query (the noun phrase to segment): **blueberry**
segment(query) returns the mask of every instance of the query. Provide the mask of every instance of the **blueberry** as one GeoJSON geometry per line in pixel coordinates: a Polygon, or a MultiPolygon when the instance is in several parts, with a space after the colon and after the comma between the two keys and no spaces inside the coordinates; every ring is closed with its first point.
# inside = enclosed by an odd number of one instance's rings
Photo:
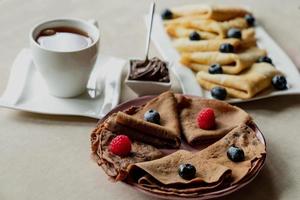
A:
{"type": "Polygon", "coordinates": [[[193,165],[189,164],[182,164],[179,166],[178,173],[183,179],[190,180],[194,178],[196,174],[196,169],[193,165]]]}
{"type": "Polygon", "coordinates": [[[241,39],[242,38],[242,34],[240,29],[234,28],[230,28],[227,33],[227,37],[230,38],[234,38],[241,39]]]}
{"type": "Polygon", "coordinates": [[[211,89],[211,96],[215,98],[215,99],[224,100],[226,99],[227,93],[226,89],[221,87],[215,87],[211,89]]]}
{"type": "Polygon", "coordinates": [[[210,66],[208,70],[209,73],[212,74],[222,74],[223,72],[223,70],[220,64],[214,64],[210,66]]]}
{"type": "Polygon", "coordinates": [[[273,77],[272,80],[272,85],[273,85],[275,89],[279,90],[283,90],[287,89],[287,82],[285,77],[281,75],[277,75],[273,77]]]}
{"type": "Polygon", "coordinates": [[[246,17],[244,17],[247,22],[248,25],[250,26],[254,26],[255,24],[255,18],[252,16],[254,15],[248,14],[246,15],[244,16],[246,17]]]}
{"type": "Polygon", "coordinates": [[[162,19],[167,20],[174,18],[173,17],[173,12],[172,14],[171,10],[167,9],[165,9],[162,13],[161,15],[162,19]]]}
{"type": "Polygon", "coordinates": [[[147,111],[144,115],[144,119],[149,122],[157,124],[160,124],[160,114],[155,110],[151,109],[147,111]]]}
{"type": "Polygon", "coordinates": [[[223,43],[225,44],[221,44],[219,48],[219,51],[223,53],[233,53],[234,52],[234,48],[233,45],[232,45],[228,43],[223,43]]]}
{"type": "Polygon", "coordinates": [[[265,62],[270,64],[273,65],[272,59],[266,56],[262,56],[258,58],[260,59],[257,60],[258,63],[265,62]]]}
{"type": "Polygon", "coordinates": [[[192,40],[196,40],[194,41],[201,40],[201,38],[200,34],[195,31],[193,31],[193,32],[189,34],[189,39],[192,40]]]}
{"type": "Polygon", "coordinates": [[[245,157],[244,152],[241,148],[233,146],[229,147],[227,151],[227,155],[230,160],[234,162],[239,162],[244,161],[245,157]]]}

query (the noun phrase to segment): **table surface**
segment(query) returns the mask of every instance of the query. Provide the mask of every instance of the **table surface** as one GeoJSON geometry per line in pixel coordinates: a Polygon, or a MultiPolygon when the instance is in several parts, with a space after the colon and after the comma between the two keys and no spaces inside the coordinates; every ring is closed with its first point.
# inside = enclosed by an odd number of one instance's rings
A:
{"type": "MultiPolygon", "coordinates": [[[[0,108],[0,200],[63,199],[87,199],[91,200],[106,199],[154,199],[138,192],[121,183],[113,183],[109,182],[106,175],[90,158],[90,133],[96,124],[96,120],[77,117],[48,116],[21,112],[0,108]]],[[[146,31],[142,16],[148,11],[150,0],[108,0],[72,0],[67,1],[51,0],[46,1],[32,0],[23,1],[19,0],[0,0],[0,93],[2,93],[7,83],[11,65],[18,52],[23,48],[28,46],[28,32],[33,25],[45,19],[63,17],[73,17],[85,19],[95,18],[99,21],[101,32],[101,53],[124,58],[143,56],[146,31]]],[[[242,104],[238,105],[250,113],[265,135],[267,142],[268,155],[266,165],[256,179],[246,187],[222,199],[274,199],[299,199],[300,193],[300,158],[299,154],[300,138],[299,126],[300,112],[300,96],[285,96],[242,104]]],[[[252,8],[256,16],[270,34],[290,56],[296,64],[300,67],[300,0],[281,1],[277,0],[238,1],[240,5],[246,5],[252,8]]],[[[184,1],[174,0],[158,1],[158,9],[180,4],[184,1]]],[[[121,102],[135,98],[133,92],[123,85],[121,102]]],[[[237,1],[232,0],[222,1],[203,0],[202,2],[235,5],[237,1]]],[[[159,56],[156,50],[152,46],[151,55],[159,56]]],[[[188,0],[183,2],[194,3],[200,2],[195,0],[188,0]]],[[[174,84],[173,89],[178,90],[178,85],[174,84]]]]}

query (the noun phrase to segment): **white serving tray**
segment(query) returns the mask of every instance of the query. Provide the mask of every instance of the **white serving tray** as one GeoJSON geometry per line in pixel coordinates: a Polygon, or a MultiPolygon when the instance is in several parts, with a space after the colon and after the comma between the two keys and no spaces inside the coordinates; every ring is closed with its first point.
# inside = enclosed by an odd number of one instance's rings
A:
{"type": "MultiPolygon", "coordinates": [[[[269,90],[261,93],[253,98],[245,100],[233,98],[227,98],[226,101],[230,103],[234,103],[250,101],[281,95],[291,95],[300,94],[300,75],[298,70],[295,65],[287,55],[276,43],[267,33],[260,25],[255,27],[257,42],[260,47],[267,50],[269,56],[272,58],[273,62],[277,69],[284,73],[287,79],[289,86],[289,90],[279,91],[269,90]]],[[[169,61],[174,63],[172,70],[177,77],[179,81],[182,88],[184,94],[187,94],[201,96],[207,98],[212,98],[209,91],[207,91],[201,88],[196,80],[194,73],[188,68],[179,63],[180,55],[172,45],[171,40],[164,29],[162,21],[160,15],[155,15],[154,17],[152,33],[152,40],[158,50],[165,60],[169,61]]],[[[149,23],[146,15],[146,24],[149,23]]]]}
{"type": "Polygon", "coordinates": [[[43,114],[60,115],[83,116],[94,118],[101,118],[109,111],[119,103],[122,70],[127,61],[117,58],[101,55],[99,55],[88,84],[89,91],[75,98],[59,98],[52,96],[48,93],[47,88],[41,76],[35,67],[32,60],[30,49],[23,49],[18,55],[15,60],[12,67],[7,87],[0,98],[0,106],[13,109],[43,114]],[[96,80],[98,79],[99,84],[99,78],[102,83],[103,92],[99,92],[99,88],[95,91],[96,80]],[[98,90],[99,95],[95,95],[98,90]]]}

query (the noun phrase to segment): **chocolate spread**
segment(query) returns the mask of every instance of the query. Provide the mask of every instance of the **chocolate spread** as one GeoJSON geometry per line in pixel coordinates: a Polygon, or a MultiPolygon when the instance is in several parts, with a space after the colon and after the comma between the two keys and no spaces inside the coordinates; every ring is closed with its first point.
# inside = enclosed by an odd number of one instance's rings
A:
{"type": "Polygon", "coordinates": [[[145,61],[146,60],[135,60],[131,61],[130,65],[130,72],[129,79],[132,80],[151,81],[164,82],[168,82],[170,81],[169,74],[166,62],[162,61],[156,57],[153,58],[145,61]]]}

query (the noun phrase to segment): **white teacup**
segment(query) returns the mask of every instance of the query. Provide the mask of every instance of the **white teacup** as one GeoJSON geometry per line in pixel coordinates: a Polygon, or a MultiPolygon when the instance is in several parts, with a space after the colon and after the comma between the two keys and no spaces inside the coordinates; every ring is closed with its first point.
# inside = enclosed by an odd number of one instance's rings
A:
{"type": "Polygon", "coordinates": [[[34,63],[44,79],[48,87],[50,94],[57,97],[73,97],[82,94],[87,88],[87,84],[92,70],[97,58],[99,45],[99,39],[100,35],[97,23],[93,20],[86,21],[78,19],[57,19],[43,22],[35,26],[30,33],[30,44],[34,63]],[[47,49],[39,44],[36,39],[41,30],[55,28],[53,27],[69,27],[84,31],[92,40],[91,44],[81,49],[68,51],[59,51],[47,49]]]}

